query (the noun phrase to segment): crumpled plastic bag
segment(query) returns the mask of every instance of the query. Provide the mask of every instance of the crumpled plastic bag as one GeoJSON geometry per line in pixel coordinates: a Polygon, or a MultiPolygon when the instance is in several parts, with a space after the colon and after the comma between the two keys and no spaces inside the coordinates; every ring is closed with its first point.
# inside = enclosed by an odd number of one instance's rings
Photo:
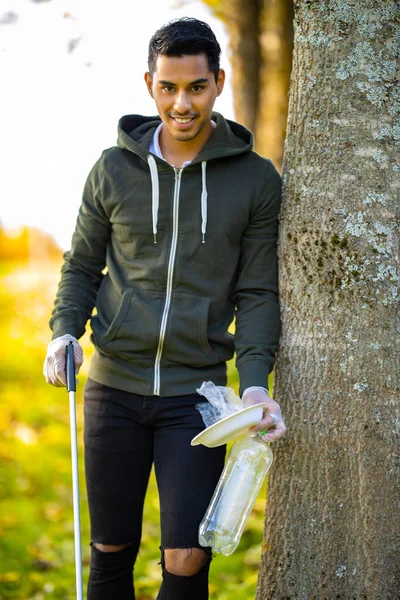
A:
{"type": "Polygon", "coordinates": [[[200,412],[204,423],[206,427],[210,426],[224,418],[229,416],[243,409],[244,405],[242,401],[236,394],[232,388],[215,385],[212,381],[202,382],[202,386],[195,391],[207,398],[208,402],[203,402],[196,405],[196,409],[200,412]]]}

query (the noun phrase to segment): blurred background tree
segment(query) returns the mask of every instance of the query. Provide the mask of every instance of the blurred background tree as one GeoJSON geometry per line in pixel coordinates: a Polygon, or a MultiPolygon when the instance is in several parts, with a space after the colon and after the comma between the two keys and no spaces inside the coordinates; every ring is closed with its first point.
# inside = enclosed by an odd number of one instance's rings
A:
{"type": "Polygon", "coordinates": [[[19,263],[34,260],[61,260],[62,251],[58,245],[52,237],[38,228],[22,226],[13,231],[3,228],[0,221],[0,260],[4,262],[15,261],[19,263]]]}
{"type": "Polygon", "coordinates": [[[224,23],[230,40],[233,98],[236,119],[255,133],[255,147],[256,151],[272,160],[277,168],[281,171],[287,116],[289,80],[291,71],[293,39],[293,0],[203,0],[224,23]]]}

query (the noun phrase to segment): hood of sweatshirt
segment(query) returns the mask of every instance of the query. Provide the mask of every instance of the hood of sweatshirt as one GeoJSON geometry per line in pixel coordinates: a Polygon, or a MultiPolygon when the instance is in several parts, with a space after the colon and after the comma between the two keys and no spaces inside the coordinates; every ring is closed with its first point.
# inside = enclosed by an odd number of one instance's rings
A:
{"type": "MultiPolygon", "coordinates": [[[[203,244],[206,240],[207,214],[207,162],[213,160],[250,152],[253,148],[253,134],[243,126],[233,121],[227,120],[219,113],[213,112],[211,118],[216,124],[210,137],[200,152],[190,164],[193,165],[201,163],[202,192],[199,199],[202,217],[201,230],[201,238],[203,244]]],[[[125,115],[119,120],[117,145],[122,149],[127,150],[137,155],[148,163],[152,185],[152,222],[154,243],[157,243],[157,232],[159,201],[159,182],[158,171],[171,168],[166,162],[157,159],[149,151],[155,130],[162,123],[159,116],[125,115]]]]}
{"type": "MultiPolygon", "coordinates": [[[[210,137],[200,152],[191,163],[192,164],[249,152],[253,149],[253,134],[243,126],[233,121],[227,120],[219,113],[213,112],[211,118],[215,121],[216,125],[210,137]]],[[[147,161],[154,132],[161,122],[160,116],[144,116],[132,114],[123,116],[119,121],[117,145],[121,148],[131,151],[147,161]]]]}

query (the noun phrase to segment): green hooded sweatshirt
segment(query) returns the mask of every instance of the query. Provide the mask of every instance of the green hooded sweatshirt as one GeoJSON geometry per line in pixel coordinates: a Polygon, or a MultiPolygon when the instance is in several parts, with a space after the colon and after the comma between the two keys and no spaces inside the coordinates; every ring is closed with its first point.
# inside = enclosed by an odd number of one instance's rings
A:
{"type": "Polygon", "coordinates": [[[119,120],[117,145],[104,150],[88,176],[70,250],[65,253],[60,281],[50,324],[54,338],[67,333],[80,339],[90,318],[94,352],[88,377],[107,386],[143,395],[173,396],[195,392],[202,382],[211,380],[217,385],[226,385],[226,363],[235,353],[241,392],[248,386],[268,386],[268,375],[273,368],[280,330],[277,271],[277,233],[281,194],[281,179],[273,164],[253,151],[253,136],[247,129],[217,113],[212,113],[216,126],[202,150],[188,166],[176,168],[149,152],[155,130],[161,121],[158,117],[127,115],[119,120]],[[235,318],[235,335],[227,329],[235,318]]]}

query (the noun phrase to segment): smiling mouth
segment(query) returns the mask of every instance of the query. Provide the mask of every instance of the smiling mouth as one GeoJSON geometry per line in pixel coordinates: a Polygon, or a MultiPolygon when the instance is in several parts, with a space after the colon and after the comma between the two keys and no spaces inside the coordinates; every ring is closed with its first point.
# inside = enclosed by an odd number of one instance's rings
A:
{"type": "Polygon", "coordinates": [[[191,122],[194,118],[195,117],[170,117],[179,124],[187,124],[191,122]]]}

